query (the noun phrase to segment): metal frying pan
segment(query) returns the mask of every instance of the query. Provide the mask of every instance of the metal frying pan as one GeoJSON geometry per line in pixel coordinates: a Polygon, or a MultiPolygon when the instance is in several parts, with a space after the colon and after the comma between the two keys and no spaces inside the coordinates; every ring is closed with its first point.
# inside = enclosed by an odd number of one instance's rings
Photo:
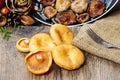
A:
{"type": "MultiPolygon", "coordinates": [[[[109,12],[110,12],[111,9],[117,4],[119,0],[99,0],[106,5],[106,11],[101,15],[95,18],[92,18],[88,21],[84,23],[78,24],[78,23],[73,25],[69,25],[69,27],[73,27],[78,26],[85,24],[87,24],[95,21],[99,19],[105,15],[109,12]]],[[[44,18],[41,18],[41,14],[38,13],[40,12],[35,12],[33,16],[33,18],[37,21],[50,26],[51,25],[55,23],[56,22],[50,21],[46,21],[42,19],[44,18]]]]}

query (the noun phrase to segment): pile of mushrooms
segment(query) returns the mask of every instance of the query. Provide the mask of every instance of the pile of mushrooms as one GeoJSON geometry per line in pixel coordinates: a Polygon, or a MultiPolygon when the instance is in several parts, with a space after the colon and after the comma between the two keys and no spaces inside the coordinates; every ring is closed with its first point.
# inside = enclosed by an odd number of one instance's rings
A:
{"type": "Polygon", "coordinates": [[[32,9],[35,10],[36,10],[36,3],[38,7],[37,13],[38,12],[40,12],[40,17],[44,20],[47,21],[52,21],[53,23],[57,23],[66,25],[70,25],[78,23],[83,23],[87,21],[91,18],[95,18],[102,14],[103,13],[105,9],[105,5],[101,2],[98,0],[90,0],[90,2],[87,1],[89,0],[36,0],[35,5],[34,7],[34,3],[31,1],[33,0],[5,0],[5,6],[6,8],[0,10],[0,13],[2,13],[2,15],[0,15],[0,26],[4,26],[6,23],[13,22],[13,25],[11,26],[14,26],[14,23],[21,22],[25,25],[31,25],[35,23],[35,21],[30,15],[32,14],[29,14],[32,9]],[[5,10],[6,12],[5,14],[3,13],[5,10]],[[6,9],[7,10],[9,11],[7,13],[6,9]],[[7,19],[12,18],[9,20],[7,19]],[[41,7],[38,6],[43,6],[41,7]],[[39,9],[40,7],[40,11],[39,10],[39,9]],[[15,21],[18,20],[17,22],[15,21]]]}
{"type": "Polygon", "coordinates": [[[20,24],[20,20],[24,25],[30,25],[34,24],[35,20],[29,15],[30,9],[31,11],[31,6],[34,6],[32,4],[32,0],[5,0],[5,4],[4,2],[5,6],[0,10],[1,15],[0,16],[0,26],[5,26],[6,25],[10,26],[14,26],[18,23],[20,24]],[[17,23],[16,20],[18,21],[17,23]]]}
{"type": "Polygon", "coordinates": [[[44,74],[48,72],[51,69],[53,61],[54,59],[55,64],[62,68],[66,69],[67,70],[74,70],[80,68],[82,64],[83,64],[85,60],[83,52],[76,47],[77,46],[72,45],[72,43],[74,36],[72,32],[67,26],[60,24],[56,24],[52,25],[49,32],[51,34],[41,33],[36,34],[30,38],[23,38],[19,39],[16,43],[16,48],[21,52],[23,52],[28,53],[24,60],[26,66],[28,70],[34,74],[44,74]]]}
{"type": "Polygon", "coordinates": [[[66,25],[69,25],[79,23],[83,23],[87,21],[91,18],[93,18],[97,17],[103,13],[105,9],[105,6],[101,1],[97,0],[89,0],[91,1],[85,0],[40,0],[40,4],[44,5],[43,6],[42,11],[40,11],[42,15],[46,15],[43,17],[42,17],[44,21],[50,20],[54,22],[52,23],[58,23],[66,25]],[[43,18],[47,17],[46,18],[46,19],[43,18]]]}
{"type": "Polygon", "coordinates": [[[14,13],[19,15],[19,17],[21,21],[24,25],[32,25],[35,21],[32,17],[28,15],[31,9],[32,3],[32,1],[30,0],[6,0],[5,3],[6,1],[6,5],[9,10],[14,13]]]}

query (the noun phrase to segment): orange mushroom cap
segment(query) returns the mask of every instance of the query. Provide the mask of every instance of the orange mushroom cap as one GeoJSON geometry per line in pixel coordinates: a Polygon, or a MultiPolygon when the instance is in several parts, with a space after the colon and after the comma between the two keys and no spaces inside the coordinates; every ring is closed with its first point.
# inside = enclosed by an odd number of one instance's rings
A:
{"type": "Polygon", "coordinates": [[[30,50],[29,49],[29,45],[30,39],[28,38],[22,38],[18,40],[16,44],[16,48],[21,52],[29,52],[30,50]]]}
{"type": "Polygon", "coordinates": [[[50,68],[52,64],[52,57],[51,52],[45,51],[38,51],[34,53],[30,52],[32,53],[30,53],[26,56],[24,61],[29,71],[33,73],[34,74],[43,74],[49,71],[50,68]]]}

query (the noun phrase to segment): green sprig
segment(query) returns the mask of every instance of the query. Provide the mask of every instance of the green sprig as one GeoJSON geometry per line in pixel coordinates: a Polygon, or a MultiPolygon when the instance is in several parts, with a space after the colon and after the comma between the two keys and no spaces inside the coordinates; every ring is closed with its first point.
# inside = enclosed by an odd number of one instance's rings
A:
{"type": "Polygon", "coordinates": [[[12,32],[13,31],[9,30],[5,27],[0,27],[0,32],[3,38],[3,39],[10,40],[8,39],[12,36],[10,36],[12,32]]]}

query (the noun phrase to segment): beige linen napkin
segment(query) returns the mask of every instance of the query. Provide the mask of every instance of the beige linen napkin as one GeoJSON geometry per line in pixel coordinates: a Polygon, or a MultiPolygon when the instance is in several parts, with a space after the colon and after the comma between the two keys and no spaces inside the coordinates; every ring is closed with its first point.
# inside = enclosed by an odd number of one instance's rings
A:
{"type": "Polygon", "coordinates": [[[73,44],[82,49],[92,54],[96,55],[100,57],[105,58],[109,60],[113,61],[117,63],[120,63],[120,49],[114,49],[116,48],[112,49],[114,48],[110,49],[106,48],[103,46],[97,43],[90,38],[86,32],[86,30],[88,27],[88,26],[92,28],[93,31],[97,33],[100,37],[107,41],[111,43],[120,45],[120,11],[115,11],[117,12],[114,12],[108,16],[95,22],[92,24],[87,24],[81,27],[80,31],[79,32],[73,41],[73,44]]]}

